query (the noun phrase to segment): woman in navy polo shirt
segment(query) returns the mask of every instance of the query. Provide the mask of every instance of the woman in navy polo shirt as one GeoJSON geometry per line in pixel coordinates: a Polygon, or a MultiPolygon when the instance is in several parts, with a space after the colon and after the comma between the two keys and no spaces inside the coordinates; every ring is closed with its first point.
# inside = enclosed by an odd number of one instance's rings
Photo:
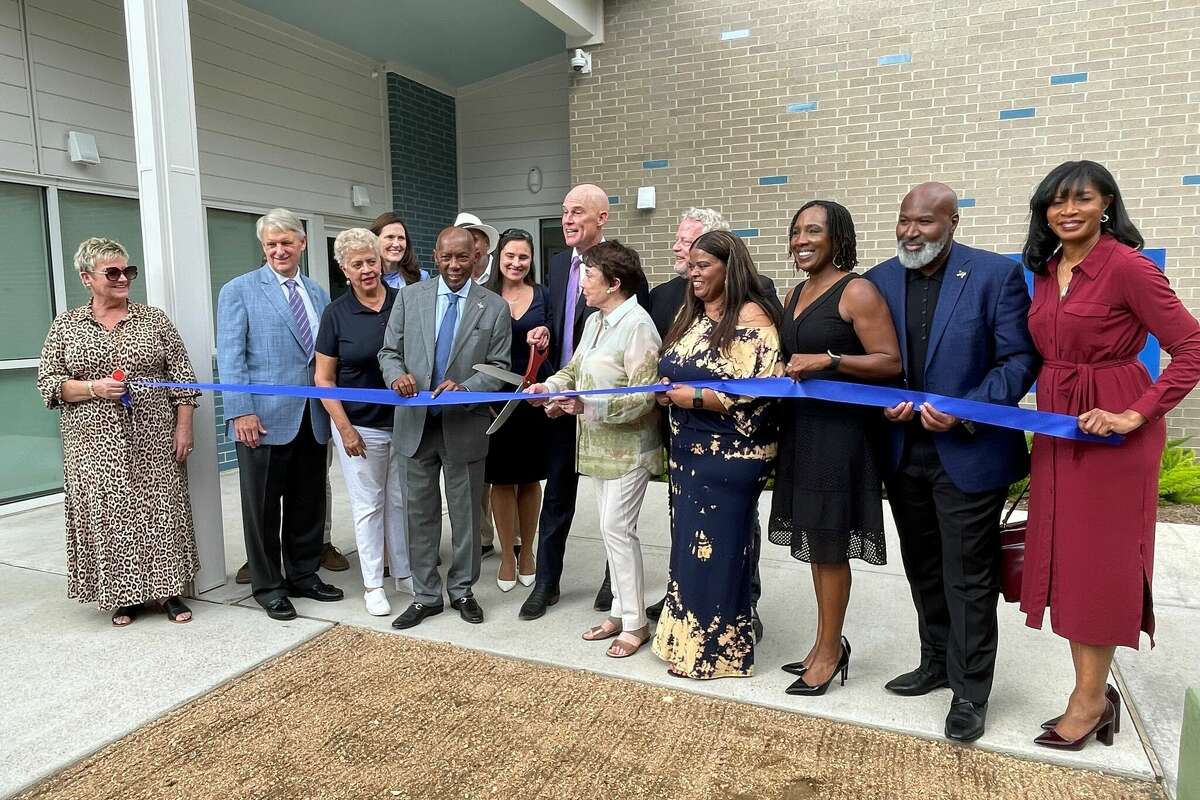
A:
{"type": "MultiPolygon", "coordinates": [[[[360,565],[366,589],[364,599],[368,613],[380,617],[392,613],[383,585],[384,549],[398,590],[411,591],[401,459],[392,446],[393,411],[392,406],[324,399],[323,404],[333,422],[333,436],[350,498],[360,565]]],[[[350,290],[329,304],[323,312],[316,343],[316,386],[385,389],[377,358],[397,291],[383,283],[380,240],[369,229],[353,228],[339,233],[334,244],[334,255],[350,285],[350,290]]]]}

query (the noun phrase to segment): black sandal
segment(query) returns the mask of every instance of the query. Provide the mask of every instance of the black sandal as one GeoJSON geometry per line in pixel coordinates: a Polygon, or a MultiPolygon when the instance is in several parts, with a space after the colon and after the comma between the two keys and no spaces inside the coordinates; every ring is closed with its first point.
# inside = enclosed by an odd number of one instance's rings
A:
{"type": "Polygon", "coordinates": [[[142,603],[128,606],[122,606],[115,609],[112,615],[112,625],[116,627],[124,627],[130,625],[137,617],[142,608],[142,603]],[[118,623],[117,619],[121,617],[127,617],[129,622],[118,623]]]}
{"type": "Polygon", "coordinates": [[[191,617],[183,620],[177,619],[183,614],[191,614],[191,609],[177,596],[173,596],[161,601],[160,605],[170,621],[177,624],[185,624],[191,621],[191,617]]]}

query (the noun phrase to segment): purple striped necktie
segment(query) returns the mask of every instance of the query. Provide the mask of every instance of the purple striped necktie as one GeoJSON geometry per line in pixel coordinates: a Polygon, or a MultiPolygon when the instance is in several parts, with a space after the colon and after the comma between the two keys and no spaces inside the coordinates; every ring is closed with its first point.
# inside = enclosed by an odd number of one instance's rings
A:
{"type": "Polygon", "coordinates": [[[580,285],[580,271],[581,257],[577,255],[572,257],[564,305],[564,316],[562,354],[561,367],[570,362],[574,349],[574,332],[580,285]]]}
{"type": "Polygon", "coordinates": [[[311,356],[313,352],[313,338],[310,323],[294,279],[287,279],[284,284],[288,291],[289,299],[288,304],[298,328],[301,340],[307,355],[311,356]]]}

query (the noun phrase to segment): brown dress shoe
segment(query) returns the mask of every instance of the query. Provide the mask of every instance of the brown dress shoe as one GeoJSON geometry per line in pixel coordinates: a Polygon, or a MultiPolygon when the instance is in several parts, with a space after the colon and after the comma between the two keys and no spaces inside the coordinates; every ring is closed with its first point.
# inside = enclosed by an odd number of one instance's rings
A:
{"type": "Polygon", "coordinates": [[[322,568],[332,571],[343,571],[348,570],[349,566],[348,559],[331,543],[325,543],[322,552],[320,560],[320,564],[322,568]]]}
{"type": "Polygon", "coordinates": [[[248,563],[244,563],[238,570],[235,577],[235,583],[240,584],[247,585],[251,583],[250,573],[248,563]]]}

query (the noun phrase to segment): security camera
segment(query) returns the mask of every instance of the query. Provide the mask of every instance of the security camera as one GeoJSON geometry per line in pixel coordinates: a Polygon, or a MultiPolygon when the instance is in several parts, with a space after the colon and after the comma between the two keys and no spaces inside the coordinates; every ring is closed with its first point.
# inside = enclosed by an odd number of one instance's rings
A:
{"type": "Polygon", "coordinates": [[[572,71],[578,74],[590,74],[592,67],[592,59],[590,53],[582,49],[576,49],[572,51],[569,63],[572,71]]]}

